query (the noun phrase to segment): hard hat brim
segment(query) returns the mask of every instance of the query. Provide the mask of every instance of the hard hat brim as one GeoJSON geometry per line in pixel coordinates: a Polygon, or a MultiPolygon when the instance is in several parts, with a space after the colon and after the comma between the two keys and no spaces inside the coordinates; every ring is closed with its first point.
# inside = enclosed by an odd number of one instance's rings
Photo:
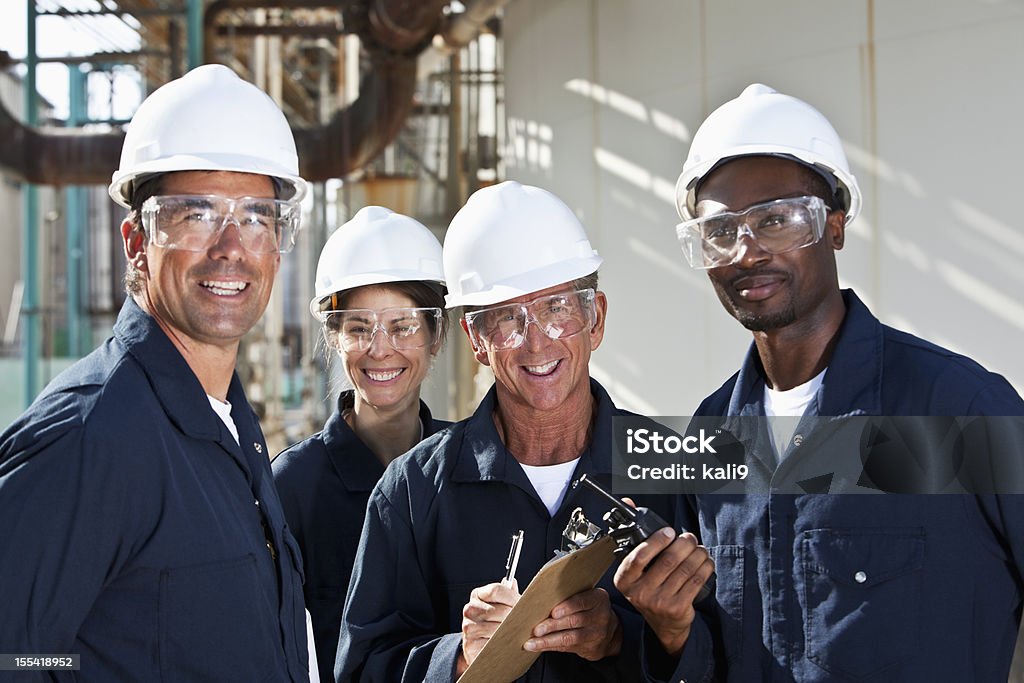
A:
{"type": "Polygon", "coordinates": [[[136,180],[142,177],[174,172],[191,171],[219,171],[256,174],[278,179],[286,191],[280,199],[301,201],[308,192],[308,183],[304,179],[284,168],[271,166],[263,159],[233,154],[229,155],[210,154],[205,156],[189,155],[177,155],[135,165],[128,171],[118,171],[113,174],[108,193],[115,202],[126,208],[130,208],[132,191],[136,180]]]}
{"type": "Polygon", "coordinates": [[[554,263],[542,268],[531,271],[502,282],[494,283],[484,289],[466,294],[448,294],[445,298],[445,304],[448,309],[464,306],[484,306],[501,303],[537,292],[587,276],[597,271],[603,262],[603,258],[595,253],[592,256],[554,263]]]}
{"type": "Polygon", "coordinates": [[[709,159],[682,172],[677,180],[675,193],[677,212],[682,220],[689,220],[695,217],[695,189],[700,181],[723,161],[744,157],[759,156],[791,156],[817,170],[831,172],[848,198],[849,205],[845,207],[846,215],[845,221],[848,225],[860,212],[862,198],[855,176],[843,169],[838,167],[828,159],[800,149],[768,144],[732,148],[728,155],[709,159]]]}
{"type": "Polygon", "coordinates": [[[333,295],[359,288],[381,285],[398,282],[418,282],[437,287],[443,293],[445,285],[444,279],[424,279],[422,271],[395,271],[388,273],[365,274],[337,282],[335,287],[328,291],[316,294],[309,304],[309,310],[314,317],[318,317],[321,303],[333,295]]]}

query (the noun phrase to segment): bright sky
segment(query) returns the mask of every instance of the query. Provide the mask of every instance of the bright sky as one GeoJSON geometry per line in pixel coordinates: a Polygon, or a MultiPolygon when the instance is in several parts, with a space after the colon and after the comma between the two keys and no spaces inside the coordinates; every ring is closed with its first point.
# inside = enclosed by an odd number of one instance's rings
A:
{"type": "MultiPolygon", "coordinates": [[[[140,47],[140,39],[135,30],[113,15],[99,17],[79,18],[64,18],[52,16],[39,16],[36,25],[37,54],[41,57],[59,57],[90,54],[107,51],[130,51],[140,47]]],[[[113,81],[114,94],[111,98],[111,81],[106,74],[94,73],[89,79],[90,104],[88,113],[94,118],[129,118],[140,100],[140,87],[134,70],[124,67],[117,67],[113,81]]],[[[3,7],[3,19],[0,23],[0,49],[19,59],[25,58],[27,45],[27,6],[32,0],[0,0],[3,7]]],[[[37,66],[37,86],[39,93],[55,106],[57,118],[66,118],[68,109],[68,66],[58,63],[45,63],[37,66]]],[[[59,8],[97,10],[102,8],[100,0],[35,0],[39,12],[59,8]]],[[[16,73],[24,74],[23,66],[16,73]]]]}

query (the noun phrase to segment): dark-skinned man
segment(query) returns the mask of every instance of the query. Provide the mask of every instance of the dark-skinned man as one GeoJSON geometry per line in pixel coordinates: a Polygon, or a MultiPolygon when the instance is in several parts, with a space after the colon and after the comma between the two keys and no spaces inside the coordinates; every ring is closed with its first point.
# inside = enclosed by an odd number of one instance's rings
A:
{"type": "Polygon", "coordinates": [[[768,490],[748,495],[697,495],[689,499],[695,515],[691,523],[715,560],[724,662],[719,662],[718,676],[729,681],[1006,681],[1021,611],[1021,572],[1024,567],[1024,498],[1017,495],[862,495],[778,493],[771,489],[802,463],[814,458],[812,422],[795,421],[820,416],[1021,416],[1024,404],[1006,380],[965,357],[880,323],[852,290],[839,288],[835,253],[843,247],[847,227],[860,210],[861,195],[831,123],[807,103],[756,83],[711,114],[697,131],[677,187],[677,205],[684,221],[676,230],[692,266],[706,270],[724,309],[753,334],[753,342],[739,372],[701,403],[696,416],[792,417],[771,425],[772,462],[761,466],[768,490]]]}

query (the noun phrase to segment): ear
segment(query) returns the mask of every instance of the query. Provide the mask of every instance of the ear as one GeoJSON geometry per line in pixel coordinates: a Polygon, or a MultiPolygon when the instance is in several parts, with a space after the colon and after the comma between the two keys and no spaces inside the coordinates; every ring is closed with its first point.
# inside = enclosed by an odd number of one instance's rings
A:
{"type": "Polygon", "coordinates": [[[845,234],[846,212],[842,210],[836,210],[827,215],[825,230],[825,236],[832,248],[837,251],[842,249],[845,243],[845,234]]]}
{"type": "Polygon", "coordinates": [[[459,322],[470,343],[477,361],[486,366],[490,365],[488,356],[485,350],[481,348],[479,348],[475,345],[468,329],[468,325],[464,317],[459,320],[459,322]]]}
{"type": "Polygon", "coordinates": [[[143,272],[147,272],[146,252],[146,240],[144,232],[136,226],[134,222],[127,217],[121,224],[121,232],[123,243],[124,252],[127,260],[138,270],[143,272]]]}
{"type": "Polygon", "coordinates": [[[606,295],[603,291],[597,290],[595,294],[596,321],[590,331],[591,351],[596,350],[602,343],[604,334],[608,303],[606,295]]]}

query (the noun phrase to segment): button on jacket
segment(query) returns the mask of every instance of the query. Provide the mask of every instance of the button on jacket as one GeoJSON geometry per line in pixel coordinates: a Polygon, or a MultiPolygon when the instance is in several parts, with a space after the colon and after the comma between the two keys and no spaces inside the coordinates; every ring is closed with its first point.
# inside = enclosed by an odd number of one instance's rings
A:
{"type": "MultiPolygon", "coordinates": [[[[554,517],[549,514],[518,462],[504,447],[494,427],[495,391],[493,387],[473,416],[428,439],[391,464],[372,493],[346,604],[336,667],[337,681],[453,681],[461,640],[462,610],[474,588],[502,580],[511,537],[518,530],[526,531],[516,576],[521,591],[561,544],[561,534],[574,507],[581,506],[589,519],[599,524],[610,506],[586,486],[569,490],[554,517]]],[[[642,680],[640,661],[642,621],[612,584],[613,567],[601,580],[623,625],[622,654],[593,663],[567,653],[544,653],[522,679],[533,682],[625,681],[642,680]]],[[[573,478],[587,472],[605,486],[610,485],[612,416],[628,414],[615,408],[605,390],[591,379],[591,389],[598,402],[593,441],[576,466],[573,478]]],[[[673,496],[662,496],[636,502],[651,507],[666,520],[673,520],[673,496]]],[[[693,629],[694,653],[710,648],[709,633],[701,620],[693,629]]]]}
{"type": "MultiPolygon", "coordinates": [[[[355,396],[351,390],[339,395],[338,408],[328,419],[322,431],[290,447],[273,460],[272,467],[275,481],[289,527],[301,550],[306,581],[303,587],[306,607],[311,613],[317,657],[321,680],[332,679],[343,607],[370,493],[384,471],[384,465],[358,437],[342,416],[343,411],[352,407],[355,396]]],[[[431,436],[451,423],[433,419],[427,406],[421,400],[420,417],[424,436],[431,436]]]]}
{"type": "Polygon", "coordinates": [[[16,680],[163,681],[201,682],[308,681],[299,551],[286,527],[272,479],[263,435],[235,375],[227,396],[239,434],[239,446],[213,410],[197,378],[156,322],[128,298],[107,343],[57,377],[22,416],[0,436],[0,620],[0,652],[81,655],[81,673],[23,672],[16,680]]]}
{"type": "MultiPolygon", "coordinates": [[[[705,495],[688,498],[690,511],[698,517],[701,536],[716,563],[717,590],[726,663],[718,672],[728,681],[955,681],[959,683],[1006,680],[1021,615],[1021,573],[1024,569],[1024,495],[799,495],[770,493],[763,495],[705,495]]],[[[850,290],[845,290],[846,316],[823,383],[812,404],[814,415],[923,416],[1024,415],[1024,402],[1001,376],[988,372],[972,360],[881,324],[850,290]]],[[[763,415],[764,381],[753,345],[741,370],[699,406],[697,415],[763,415]]],[[[814,455],[798,444],[791,449],[775,477],[791,463],[814,455]]]]}

